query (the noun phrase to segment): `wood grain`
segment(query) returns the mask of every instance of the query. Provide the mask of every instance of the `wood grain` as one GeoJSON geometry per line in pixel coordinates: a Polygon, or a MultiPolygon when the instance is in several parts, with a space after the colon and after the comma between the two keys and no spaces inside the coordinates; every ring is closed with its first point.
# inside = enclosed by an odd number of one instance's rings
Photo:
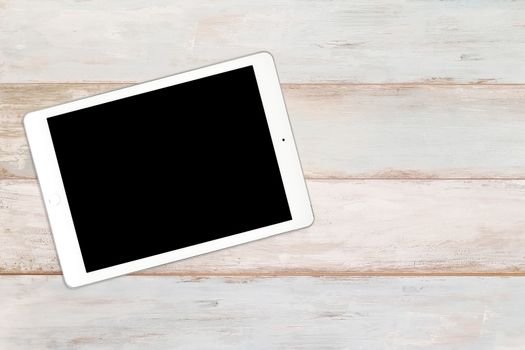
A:
{"type": "MultiPolygon", "coordinates": [[[[308,84],[304,85],[284,85],[284,92],[306,178],[525,178],[525,119],[522,114],[525,109],[525,85],[507,86],[491,86],[353,85],[308,84]]],[[[122,87],[124,84],[1,84],[0,89],[0,178],[35,178],[22,123],[22,116],[29,111],[122,87]]],[[[140,160],[141,164],[147,164],[147,160],[140,160]]]]}
{"type": "Polygon", "coordinates": [[[175,277],[123,277],[72,291],[65,287],[60,276],[1,276],[0,284],[0,347],[11,350],[32,348],[45,349],[157,349],[166,348],[207,349],[246,348],[255,349],[448,349],[521,349],[525,341],[524,300],[522,296],[525,285],[525,278],[342,278],[338,279],[305,277],[268,279],[220,278],[191,279],[175,277]]]}
{"type": "MultiPolygon", "coordinates": [[[[144,1],[115,2],[2,0],[0,8],[0,349],[71,349],[248,348],[339,349],[523,349],[525,324],[523,296],[525,268],[525,64],[525,1],[462,1],[270,0],[258,3],[238,0],[144,1]],[[22,116],[30,111],[261,50],[269,50],[275,57],[314,207],[317,222],[309,228],[89,286],[72,291],[63,284],[60,270],[22,127],[22,116]],[[508,277],[464,277],[479,274],[508,277]],[[434,277],[405,277],[414,274],[434,277]]],[[[172,232],[181,232],[174,217],[172,232]]],[[[159,170],[159,181],[171,181],[159,170]]]]}
{"type": "Polygon", "coordinates": [[[3,0],[0,6],[0,82],[143,81],[267,49],[275,55],[282,81],[288,83],[316,82],[390,83],[407,82],[434,83],[482,83],[486,82],[509,83],[525,83],[525,24],[525,3],[520,1],[408,1],[386,0],[371,2],[366,0],[302,1],[271,0],[263,2],[197,0],[184,2],[134,0],[122,2],[66,2],[51,0],[39,1],[37,7],[32,0],[3,0]]]}
{"type": "MultiPolygon", "coordinates": [[[[362,181],[310,180],[308,185],[317,219],[312,227],[195,258],[145,271],[146,274],[207,275],[323,275],[445,273],[494,273],[525,274],[525,181],[466,181],[394,181],[390,180],[362,181]]],[[[58,273],[60,270],[37,184],[34,180],[2,180],[0,184],[0,272],[7,274],[21,273],[26,274],[58,273]]],[[[174,217],[171,232],[184,235],[174,217]]]]}
{"type": "Polygon", "coordinates": [[[57,84],[0,84],[0,178],[34,178],[35,174],[22,122],[25,114],[32,111],[93,95],[125,86],[121,84],[75,84],[64,86],[57,84]]]}

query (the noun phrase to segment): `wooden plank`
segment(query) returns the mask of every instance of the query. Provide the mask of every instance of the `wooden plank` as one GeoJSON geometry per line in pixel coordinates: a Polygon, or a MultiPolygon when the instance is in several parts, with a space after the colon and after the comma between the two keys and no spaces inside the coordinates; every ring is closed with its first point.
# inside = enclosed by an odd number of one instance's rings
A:
{"type": "Polygon", "coordinates": [[[71,84],[66,85],[56,84],[0,84],[0,178],[34,178],[35,174],[22,122],[25,114],[29,112],[73,100],[97,94],[126,86],[122,84],[71,84]]]}
{"type": "Polygon", "coordinates": [[[518,1],[500,1],[442,2],[437,0],[420,2],[388,0],[372,2],[366,0],[302,1],[271,0],[263,2],[197,0],[182,2],[158,1],[153,5],[148,1],[107,2],[102,6],[96,2],[73,2],[17,0],[4,0],[0,13],[0,63],[0,82],[142,81],[262,50],[268,50],[275,55],[282,80],[287,83],[312,82],[396,83],[400,82],[525,83],[525,27],[523,23],[525,3],[518,1]]]}
{"type": "MultiPolygon", "coordinates": [[[[305,174],[309,178],[525,178],[525,120],[522,115],[525,108],[525,85],[511,86],[486,86],[326,85],[284,85],[284,91],[305,174]]],[[[21,121],[24,114],[32,110],[122,87],[122,84],[2,84],[0,90],[0,178],[34,178],[34,173],[21,121]]]]}
{"type": "Polygon", "coordinates": [[[525,104],[525,86],[500,87],[452,86],[373,86],[318,85],[293,87],[284,90],[303,166],[308,177],[333,178],[515,178],[525,176],[525,138],[525,120],[522,115],[525,104]]]}
{"type": "Polygon", "coordinates": [[[60,276],[1,276],[0,284],[0,347],[11,350],[32,348],[67,349],[155,349],[164,348],[209,349],[241,348],[260,349],[290,348],[297,349],[453,349],[521,349],[525,341],[524,298],[525,279],[468,277],[426,278],[346,278],[342,279],[305,277],[248,279],[240,278],[215,278],[191,279],[176,277],[125,277],[74,290],[66,289],[60,276]]]}
{"type": "MultiPolygon", "coordinates": [[[[489,274],[494,273],[525,274],[525,180],[431,181],[356,180],[348,181],[324,180],[310,180],[308,185],[313,204],[316,221],[312,227],[145,271],[146,274],[211,275],[318,275],[476,273],[489,274]]],[[[36,182],[32,180],[2,180],[0,186],[0,272],[6,274],[58,273],[60,269],[36,182]]],[[[174,218],[173,231],[180,231],[174,218]]]]}

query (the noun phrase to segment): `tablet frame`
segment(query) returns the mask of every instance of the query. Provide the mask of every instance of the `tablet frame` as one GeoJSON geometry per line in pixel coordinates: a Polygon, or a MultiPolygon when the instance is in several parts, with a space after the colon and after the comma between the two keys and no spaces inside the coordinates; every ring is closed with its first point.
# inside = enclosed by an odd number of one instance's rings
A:
{"type": "Polygon", "coordinates": [[[273,59],[267,51],[181,73],[155,80],[28,113],[23,120],[40,186],[65,282],[70,287],[75,287],[207,253],[264,238],[288,231],[306,227],[313,223],[313,214],[307,190],[273,59]],[[72,218],[47,122],[47,118],[158,89],[244,67],[253,66],[287,198],[293,220],[244,232],[183,248],[90,272],[86,271],[72,218]]]}

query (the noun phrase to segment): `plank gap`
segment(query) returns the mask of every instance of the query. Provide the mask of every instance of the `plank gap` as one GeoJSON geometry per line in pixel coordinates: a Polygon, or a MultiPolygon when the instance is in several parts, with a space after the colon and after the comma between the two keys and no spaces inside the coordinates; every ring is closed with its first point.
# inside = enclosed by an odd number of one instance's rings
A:
{"type": "MultiPolygon", "coordinates": [[[[445,178],[437,177],[408,177],[410,176],[402,177],[361,177],[343,176],[339,177],[335,176],[331,177],[322,177],[308,176],[308,175],[303,178],[306,180],[333,181],[343,181],[347,180],[352,181],[420,181],[494,181],[521,181],[525,180],[525,177],[449,177],[445,178]]],[[[13,177],[0,177],[0,180],[19,181],[37,180],[37,177],[19,177],[21,176],[13,177]]],[[[159,179],[164,179],[164,177],[159,177],[159,179]]],[[[213,178],[211,175],[209,178],[213,178]]]]}
{"type": "MultiPolygon", "coordinates": [[[[433,82],[413,82],[373,83],[351,82],[340,81],[334,82],[326,82],[321,81],[317,82],[300,82],[296,83],[284,82],[280,84],[283,87],[327,87],[331,86],[338,87],[342,86],[357,87],[361,86],[366,87],[383,87],[390,88],[398,86],[403,87],[430,87],[434,86],[443,87],[492,87],[496,88],[501,87],[516,87],[520,88],[525,86],[525,82],[515,83],[495,83],[473,82],[465,83],[433,82]]],[[[124,81],[112,80],[106,81],[102,80],[84,81],[46,81],[24,82],[1,82],[0,86],[21,86],[25,85],[29,86],[40,85],[93,85],[97,84],[112,85],[134,85],[148,82],[172,76],[178,74],[183,73],[188,71],[183,71],[164,76],[160,76],[145,80],[131,81],[124,81]]],[[[119,88],[126,88],[124,86],[119,88]]]]}
{"type": "MultiPolygon", "coordinates": [[[[292,271],[284,272],[280,271],[275,273],[241,272],[237,273],[233,272],[180,272],[182,271],[172,272],[159,271],[157,272],[137,272],[128,274],[123,276],[150,277],[212,277],[242,277],[265,278],[300,277],[317,277],[321,278],[328,277],[338,277],[342,278],[353,277],[447,277],[525,277],[525,272],[428,272],[351,272],[329,271],[292,271]]],[[[61,271],[37,272],[34,271],[30,272],[0,272],[0,276],[62,276],[61,271]]]]}

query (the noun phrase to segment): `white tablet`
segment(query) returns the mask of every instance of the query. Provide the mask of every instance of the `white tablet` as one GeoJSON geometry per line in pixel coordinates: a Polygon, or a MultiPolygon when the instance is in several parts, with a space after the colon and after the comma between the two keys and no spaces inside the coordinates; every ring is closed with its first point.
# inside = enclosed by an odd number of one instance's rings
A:
{"type": "Polygon", "coordinates": [[[29,113],[24,120],[26,131],[66,284],[73,287],[229,247],[310,225],[314,218],[274,64],[270,53],[259,53],[233,60],[29,113]]]}

